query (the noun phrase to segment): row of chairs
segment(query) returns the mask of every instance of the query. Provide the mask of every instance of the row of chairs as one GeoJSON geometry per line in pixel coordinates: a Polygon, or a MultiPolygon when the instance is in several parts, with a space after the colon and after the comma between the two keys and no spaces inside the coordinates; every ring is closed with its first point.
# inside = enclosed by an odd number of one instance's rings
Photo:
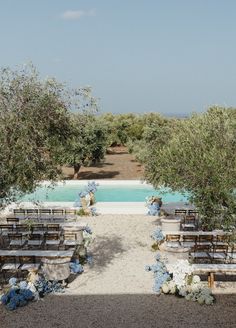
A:
{"type": "Polygon", "coordinates": [[[224,263],[229,262],[233,263],[236,259],[236,245],[232,246],[230,242],[230,236],[225,235],[223,236],[201,235],[197,236],[192,235],[185,235],[181,236],[177,234],[176,235],[170,234],[172,235],[166,235],[166,240],[167,246],[174,247],[178,247],[182,246],[190,249],[190,256],[193,262],[203,261],[207,261],[212,263],[216,261],[220,261],[224,263]]]}
{"type": "Polygon", "coordinates": [[[35,223],[30,226],[26,224],[21,224],[19,223],[15,224],[11,224],[7,223],[9,224],[0,224],[0,234],[15,232],[26,232],[30,230],[31,231],[57,231],[61,230],[61,228],[60,224],[56,223],[49,223],[45,224],[41,223],[35,223]]]}
{"type": "Polygon", "coordinates": [[[67,246],[75,246],[77,242],[77,234],[67,231],[62,230],[60,224],[53,224],[50,223],[46,224],[33,224],[30,228],[25,224],[12,225],[6,224],[0,224],[1,240],[1,247],[4,248],[11,247],[9,248],[37,247],[59,246],[61,246],[61,241],[63,241],[62,245],[66,247],[67,246]]]}
{"type": "Polygon", "coordinates": [[[191,215],[198,216],[199,212],[197,210],[189,209],[190,210],[184,209],[175,209],[175,215],[183,215],[181,216],[187,215],[191,215]]]}
{"type": "Polygon", "coordinates": [[[34,269],[39,270],[41,265],[41,263],[40,258],[38,258],[34,256],[24,256],[17,258],[19,257],[13,256],[1,256],[0,259],[0,273],[2,274],[3,282],[4,284],[11,276],[15,276],[18,278],[22,276],[23,278],[27,275],[30,270],[34,269]],[[7,276],[10,275],[9,277],[7,276]]]}
{"type": "Polygon", "coordinates": [[[198,216],[198,211],[194,210],[176,209],[175,210],[175,215],[182,217],[182,219],[181,226],[182,230],[187,231],[198,230],[199,223],[198,216]]]}
{"type": "Polygon", "coordinates": [[[62,219],[74,218],[76,215],[76,210],[74,209],[60,209],[40,208],[30,208],[28,209],[15,209],[13,210],[14,216],[10,218],[12,219],[16,218],[23,219],[29,218],[42,219],[62,219]]]}
{"type": "Polygon", "coordinates": [[[64,248],[62,249],[67,249],[70,247],[75,247],[77,244],[77,234],[70,232],[64,232],[62,235],[59,231],[57,232],[33,233],[26,235],[19,233],[10,233],[7,235],[8,241],[6,247],[12,249],[53,249],[57,248],[58,250],[64,248]]]}

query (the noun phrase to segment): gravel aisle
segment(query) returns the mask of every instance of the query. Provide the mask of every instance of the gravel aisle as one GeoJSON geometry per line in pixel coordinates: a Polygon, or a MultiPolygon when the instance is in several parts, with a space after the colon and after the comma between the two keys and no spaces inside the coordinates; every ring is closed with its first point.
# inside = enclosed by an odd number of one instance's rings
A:
{"type": "Polygon", "coordinates": [[[149,236],[155,227],[156,219],[152,217],[132,215],[105,215],[86,219],[88,223],[94,232],[95,239],[90,248],[94,258],[94,264],[90,267],[85,266],[85,272],[74,280],[70,285],[65,294],[47,296],[43,300],[29,305],[14,312],[7,312],[3,306],[0,307],[0,327],[12,327],[16,328],[25,327],[101,327],[109,328],[118,327],[126,328],[177,327],[224,327],[228,328],[235,327],[236,317],[236,295],[217,296],[217,303],[213,306],[201,306],[193,302],[188,302],[183,299],[178,299],[173,296],[162,296],[158,297],[152,293],[153,278],[151,273],[144,272],[144,265],[153,263],[154,254],[150,250],[151,240],[149,236]]]}

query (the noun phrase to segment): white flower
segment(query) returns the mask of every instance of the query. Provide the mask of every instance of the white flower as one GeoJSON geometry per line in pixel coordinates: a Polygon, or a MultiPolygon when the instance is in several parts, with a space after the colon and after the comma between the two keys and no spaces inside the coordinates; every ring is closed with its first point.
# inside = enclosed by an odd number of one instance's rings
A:
{"type": "Polygon", "coordinates": [[[205,303],[208,305],[214,304],[213,303],[214,299],[212,298],[214,297],[209,297],[205,299],[205,303]]]}
{"type": "Polygon", "coordinates": [[[192,297],[191,294],[187,294],[185,297],[186,300],[191,300],[192,297]]]}
{"type": "Polygon", "coordinates": [[[205,300],[203,296],[200,296],[197,300],[200,305],[204,304],[205,300]]]}
{"type": "Polygon", "coordinates": [[[170,290],[168,284],[166,283],[162,285],[162,289],[163,293],[167,294],[167,292],[168,294],[170,290]]]}
{"type": "Polygon", "coordinates": [[[194,275],[192,279],[192,283],[195,284],[201,283],[199,282],[201,281],[199,276],[198,275],[194,275]]]}
{"type": "Polygon", "coordinates": [[[179,289],[179,295],[185,297],[187,294],[187,288],[185,287],[183,287],[179,289]]]}

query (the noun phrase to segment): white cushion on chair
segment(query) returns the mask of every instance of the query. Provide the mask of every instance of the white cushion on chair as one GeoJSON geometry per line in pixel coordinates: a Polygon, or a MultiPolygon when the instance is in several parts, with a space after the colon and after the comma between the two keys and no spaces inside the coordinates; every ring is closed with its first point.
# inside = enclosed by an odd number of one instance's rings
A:
{"type": "Polygon", "coordinates": [[[27,264],[23,264],[20,269],[24,271],[24,270],[28,271],[32,269],[36,269],[38,270],[40,266],[40,263],[25,263],[27,264]]]}
{"type": "Polygon", "coordinates": [[[19,268],[20,264],[21,263],[6,263],[2,266],[2,270],[15,270],[19,268]]]}

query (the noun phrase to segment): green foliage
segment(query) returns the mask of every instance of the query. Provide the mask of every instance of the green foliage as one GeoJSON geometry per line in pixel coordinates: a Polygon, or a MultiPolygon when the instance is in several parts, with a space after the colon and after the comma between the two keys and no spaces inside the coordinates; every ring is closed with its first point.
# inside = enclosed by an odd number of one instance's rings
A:
{"type": "Polygon", "coordinates": [[[106,142],[106,130],[98,121],[95,116],[98,107],[96,100],[91,94],[91,87],[86,87],[75,90],[67,90],[64,85],[58,83],[53,79],[41,80],[33,66],[26,66],[22,71],[13,71],[9,69],[2,69],[0,73],[0,188],[0,206],[13,200],[22,193],[32,192],[41,180],[47,180],[56,181],[60,176],[59,164],[85,165],[104,157],[106,142]],[[78,113],[74,114],[76,109],[78,113]]]}
{"type": "Polygon", "coordinates": [[[94,115],[90,114],[80,113],[75,114],[71,114],[71,131],[70,135],[67,139],[66,143],[62,144],[54,149],[54,154],[58,161],[61,165],[65,164],[70,165],[74,167],[74,174],[75,178],[78,173],[81,166],[87,166],[93,163],[93,164],[101,160],[104,156],[106,151],[107,139],[107,134],[106,129],[94,115]]]}
{"type": "Polygon", "coordinates": [[[113,114],[109,113],[100,116],[100,120],[103,126],[105,126],[108,134],[107,145],[108,146],[126,145],[130,140],[136,140],[141,138],[143,130],[143,121],[142,116],[131,114],[113,114]]]}
{"type": "Polygon", "coordinates": [[[14,72],[9,69],[3,69],[0,73],[0,114],[1,118],[0,123],[0,203],[11,200],[17,192],[27,192],[32,191],[40,180],[47,179],[52,180],[56,179],[59,173],[54,159],[50,153],[51,148],[56,144],[65,142],[69,132],[69,116],[66,107],[65,94],[63,90],[63,86],[57,83],[53,80],[40,81],[37,72],[31,67],[27,67],[21,71],[14,72]]]}
{"type": "Polygon", "coordinates": [[[142,160],[145,164],[146,177],[155,187],[166,186],[178,191],[188,191],[191,195],[191,200],[198,208],[202,216],[203,225],[218,227],[217,226],[224,225],[235,224],[236,199],[235,198],[236,176],[236,127],[235,110],[213,107],[208,110],[208,112],[200,115],[194,115],[190,118],[176,121],[146,130],[147,135],[143,141],[143,149],[142,160]]]}

